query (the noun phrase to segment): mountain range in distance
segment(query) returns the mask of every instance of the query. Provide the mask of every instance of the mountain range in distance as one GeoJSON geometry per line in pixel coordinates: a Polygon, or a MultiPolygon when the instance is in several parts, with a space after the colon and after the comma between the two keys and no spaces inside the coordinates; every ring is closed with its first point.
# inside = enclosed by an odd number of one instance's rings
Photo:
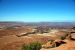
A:
{"type": "Polygon", "coordinates": [[[75,27],[75,22],[0,22],[0,27],[3,26],[42,26],[40,27],[47,26],[57,28],[70,28],[75,27]]]}

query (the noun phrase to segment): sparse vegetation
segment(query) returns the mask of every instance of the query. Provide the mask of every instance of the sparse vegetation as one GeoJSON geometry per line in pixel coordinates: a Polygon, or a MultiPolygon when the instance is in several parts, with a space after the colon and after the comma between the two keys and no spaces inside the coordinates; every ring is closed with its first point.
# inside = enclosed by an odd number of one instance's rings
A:
{"type": "Polygon", "coordinates": [[[28,45],[23,45],[22,50],[40,50],[41,48],[41,44],[37,42],[33,43],[32,43],[28,45]]]}
{"type": "Polygon", "coordinates": [[[61,40],[63,40],[67,37],[61,37],[60,36],[61,40]]]}

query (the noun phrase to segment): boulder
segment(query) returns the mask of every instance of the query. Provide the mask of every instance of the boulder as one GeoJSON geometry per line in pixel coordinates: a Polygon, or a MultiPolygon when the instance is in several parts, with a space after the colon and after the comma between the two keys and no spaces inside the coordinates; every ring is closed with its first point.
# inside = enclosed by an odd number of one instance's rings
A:
{"type": "Polygon", "coordinates": [[[71,39],[74,40],[75,40],[75,33],[71,34],[71,39]]]}

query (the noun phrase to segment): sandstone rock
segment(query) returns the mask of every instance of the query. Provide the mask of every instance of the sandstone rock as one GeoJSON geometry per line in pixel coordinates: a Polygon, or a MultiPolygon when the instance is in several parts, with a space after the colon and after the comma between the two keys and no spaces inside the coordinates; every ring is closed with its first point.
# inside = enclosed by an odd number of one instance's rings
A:
{"type": "Polygon", "coordinates": [[[73,33],[72,35],[71,33],[71,38],[74,39],[75,39],[75,33],[73,33]]]}

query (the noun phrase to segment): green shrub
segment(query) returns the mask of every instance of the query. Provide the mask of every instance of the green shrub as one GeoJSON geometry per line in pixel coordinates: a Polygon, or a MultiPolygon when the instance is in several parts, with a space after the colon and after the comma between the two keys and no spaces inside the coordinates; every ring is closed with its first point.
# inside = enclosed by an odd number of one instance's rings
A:
{"type": "Polygon", "coordinates": [[[36,42],[37,43],[32,43],[28,45],[23,45],[22,50],[40,50],[41,48],[41,44],[36,42]]]}
{"type": "Polygon", "coordinates": [[[65,38],[66,37],[61,37],[61,40],[64,40],[65,38]]]}

